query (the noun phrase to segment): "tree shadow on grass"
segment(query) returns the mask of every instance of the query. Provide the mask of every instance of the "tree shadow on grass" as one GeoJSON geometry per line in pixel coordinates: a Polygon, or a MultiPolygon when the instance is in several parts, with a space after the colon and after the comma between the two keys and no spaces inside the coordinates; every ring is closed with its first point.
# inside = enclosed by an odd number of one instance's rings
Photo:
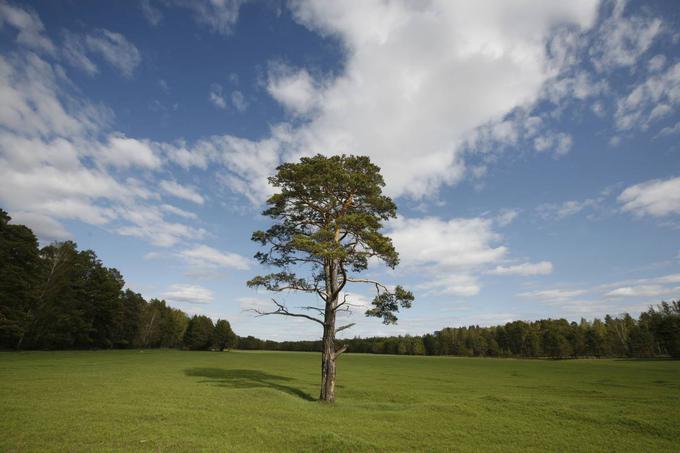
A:
{"type": "Polygon", "coordinates": [[[244,389],[253,388],[270,388],[299,397],[307,401],[313,401],[317,400],[307,393],[297,388],[283,384],[293,380],[292,378],[271,374],[257,370],[232,369],[210,368],[192,368],[184,370],[187,376],[203,377],[208,379],[199,382],[211,383],[218,386],[244,389]]]}

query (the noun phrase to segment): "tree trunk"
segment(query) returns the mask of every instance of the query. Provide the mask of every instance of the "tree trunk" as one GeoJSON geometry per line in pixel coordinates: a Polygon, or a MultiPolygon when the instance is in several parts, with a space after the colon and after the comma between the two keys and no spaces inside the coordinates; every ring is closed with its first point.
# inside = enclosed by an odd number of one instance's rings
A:
{"type": "Polygon", "coordinates": [[[335,402],[336,361],[334,339],[334,322],[332,326],[327,325],[324,327],[324,331],[322,343],[322,355],[321,372],[322,376],[320,396],[320,401],[331,403],[335,402]]]}
{"type": "Polygon", "coordinates": [[[336,315],[335,310],[338,301],[337,264],[331,261],[326,267],[326,278],[329,297],[326,302],[324,321],[324,328],[322,342],[322,355],[321,372],[322,376],[320,396],[320,401],[331,403],[335,402],[336,359],[335,344],[335,321],[336,315]]]}

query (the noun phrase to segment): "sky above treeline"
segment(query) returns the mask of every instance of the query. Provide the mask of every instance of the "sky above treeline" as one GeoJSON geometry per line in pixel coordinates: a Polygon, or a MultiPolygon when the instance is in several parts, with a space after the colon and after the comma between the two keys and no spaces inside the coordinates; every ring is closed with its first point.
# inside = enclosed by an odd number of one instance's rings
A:
{"type": "MultiPolygon", "coordinates": [[[[259,214],[272,190],[266,181],[278,164],[316,153],[367,155],[382,168],[387,192],[398,204],[399,217],[385,226],[400,253],[401,265],[392,272],[376,266],[366,275],[411,288],[417,297],[412,310],[401,313],[399,325],[387,327],[362,313],[373,296],[369,287],[349,286],[348,295],[358,307],[349,318],[358,324],[344,336],[420,334],[443,327],[560,317],[575,320],[625,312],[636,315],[650,304],[680,297],[680,3],[668,1],[419,1],[244,1],[144,0],[136,2],[44,1],[0,1],[0,204],[17,222],[31,227],[43,243],[71,239],[123,273],[128,287],[148,298],[158,297],[189,313],[229,319],[237,333],[280,340],[318,338],[317,324],[279,317],[255,318],[247,309],[268,306],[270,294],[246,288],[246,280],[265,271],[252,257],[258,249],[249,236],[270,223],[259,214]]],[[[293,308],[300,298],[287,293],[278,298],[293,308]]]]}

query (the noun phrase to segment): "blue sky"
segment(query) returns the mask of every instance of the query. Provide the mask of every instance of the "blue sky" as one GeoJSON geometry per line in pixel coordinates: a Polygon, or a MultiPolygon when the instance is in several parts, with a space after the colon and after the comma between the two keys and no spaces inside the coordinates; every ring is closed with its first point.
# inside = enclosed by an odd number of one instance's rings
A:
{"type": "MultiPolygon", "coordinates": [[[[650,304],[680,296],[680,8],[673,2],[604,2],[486,1],[363,2],[283,1],[215,1],[153,0],[137,2],[0,2],[0,205],[18,222],[31,226],[43,243],[71,238],[123,273],[128,286],[148,298],[159,297],[188,312],[230,319],[237,333],[276,339],[317,338],[316,324],[287,319],[255,318],[244,309],[266,306],[270,295],[245,288],[245,280],[264,271],[251,257],[257,250],[250,233],[268,224],[259,214],[271,189],[265,181],[279,163],[316,153],[366,154],[383,169],[388,192],[398,203],[400,217],[386,226],[402,257],[396,272],[374,266],[367,275],[411,287],[417,298],[413,308],[401,314],[399,325],[387,327],[355,310],[351,317],[358,324],[345,335],[419,334],[449,326],[561,317],[573,320],[626,312],[636,315],[650,304]]],[[[370,289],[358,286],[347,290],[356,305],[366,305],[372,296],[370,289]]],[[[281,299],[294,308],[300,297],[287,293],[281,299]]]]}

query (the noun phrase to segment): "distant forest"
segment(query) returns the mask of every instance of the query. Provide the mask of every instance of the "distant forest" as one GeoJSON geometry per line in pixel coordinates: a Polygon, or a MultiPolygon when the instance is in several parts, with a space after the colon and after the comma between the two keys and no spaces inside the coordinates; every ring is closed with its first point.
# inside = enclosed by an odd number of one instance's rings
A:
{"type": "MultiPolygon", "coordinates": [[[[206,316],[189,316],[181,310],[169,307],[164,300],[152,299],[147,301],[139,294],[124,288],[125,283],[119,271],[104,266],[92,250],[78,251],[75,243],[70,241],[55,243],[40,248],[36,237],[28,227],[9,223],[11,219],[5,211],[0,210],[0,349],[99,349],[122,348],[180,348],[197,350],[256,349],[297,351],[321,351],[321,341],[291,341],[279,342],[235,335],[226,319],[214,322],[206,316]]],[[[636,320],[627,314],[590,321],[570,322],[564,319],[549,319],[530,322],[514,321],[501,326],[448,328],[421,336],[374,337],[337,340],[356,353],[509,357],[680,357],[680,300],[651,307],[636,320]]]]}

